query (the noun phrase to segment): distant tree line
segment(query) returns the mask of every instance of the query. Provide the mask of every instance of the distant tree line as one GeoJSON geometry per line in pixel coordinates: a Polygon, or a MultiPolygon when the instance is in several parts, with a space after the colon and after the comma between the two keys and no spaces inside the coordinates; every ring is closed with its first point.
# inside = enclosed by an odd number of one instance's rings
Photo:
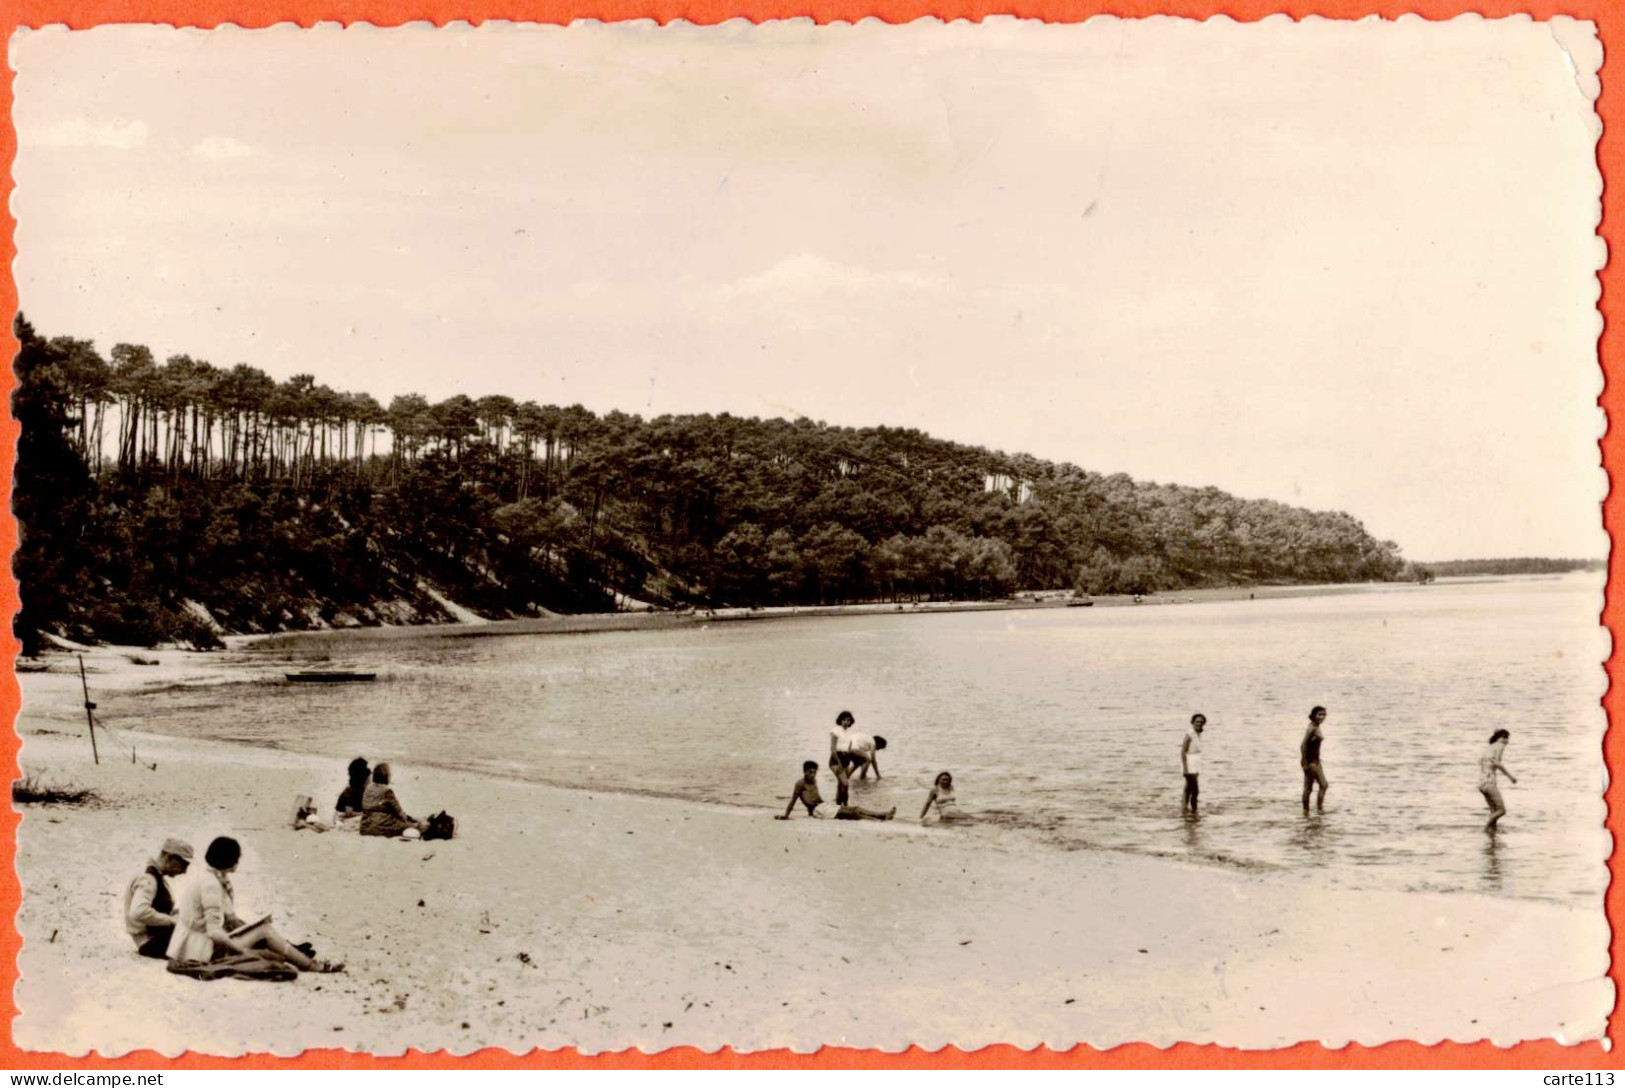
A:
{"type": "Polygon", "coordinates": [[[103,358],[89,341],[41,337],[19,316],[15,413],[23,426],[14,505],[24,533],[16,564],[24,603],[18,631],[32,644],[42,630],[127,641],[206,636],[212,623],[243,632],[437,614],[429,585],[490,616],[612,609],[629,597],[659,605],[745,606],[1004,596],[1017,587],[1132,593],[1210,584],[1393,580],[1406,568],[1395,543],[1375,539],[1350,515],[1237,498],[1216,489],[1157,484],[935,439],[917,430],[711,415],[641,417],[490,397],[395,397],[386,408],[367,394],[335,391],[304,374],[279,382],[246,364],[224,369],[182,354],[158,363],[144,346],[119,343],[103,358]]]}
{"type": "Polygon", "coordinates": [[[1601,559],[1523,557],[1515,558],[1471,559],[1426,563],[1426,569],[1438,577],[1488,575],[1557,574],[1578,571],[1603,571],[1607,563],[1601,559]]]}

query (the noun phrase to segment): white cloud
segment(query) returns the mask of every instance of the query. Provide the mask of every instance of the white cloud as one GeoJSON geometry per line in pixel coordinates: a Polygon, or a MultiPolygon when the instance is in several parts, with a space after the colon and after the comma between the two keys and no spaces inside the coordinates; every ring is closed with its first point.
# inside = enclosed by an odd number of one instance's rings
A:
{"type": "Polygon", "coordinates": [[[203,140],[192,147],[191,152],[194,156],[213,161],[254,156],[255,148],[232,137],[214,136],[203,140]]]}
{"type": "Polygon", "coordinates": [[[128,150],[144,145],[148,136],[148,127],[144,121],[119,121],[97,122],[82,118],[73,118],[45,126],[36,132],[28,132],[26,126],[21,127],[19,135],[23,143],[46,147],[100,147],[121,150],[128,150]]]}
{"type": "Polygon", "coordinates": [[[925,291],[938,286],[938,280],[905,271],[874,271],[829,260],[813,254],[803,253],[783,259],[762,272],[744,277],[722,289],[728,297],[781,297],[787,295],[861,294],[890,291],[925,291]]]}

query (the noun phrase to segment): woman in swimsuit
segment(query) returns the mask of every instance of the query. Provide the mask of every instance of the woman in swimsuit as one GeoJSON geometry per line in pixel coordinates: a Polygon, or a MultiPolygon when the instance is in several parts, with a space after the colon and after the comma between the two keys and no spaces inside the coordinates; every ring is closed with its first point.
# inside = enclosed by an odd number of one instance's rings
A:
{"type": "Polygon", "coordinates": [[[1503,765],[1501,761],[1510,736],[1509,730],[1499,728],[1491,735],[1487,748],[1479,760],[1480,774],[1479,789],[1484,796],[1492,814],[1484,830],[1493,835],[1500,818],[1507,814],[1507,810],[1498,787],[1496,776],[1497,771],[1516,784],[1516,779],[1503,765]]]}
{"type": "Polygon", "coordinates": [[[1316,705],[1310,713],[1310,723],[1300,747],[1300,762],[1304,775],[1302,802],[1304,811],[1308,813],[1312,790],[1318,784],[1317,810],[1323,811],[1328,783],[1320,762],[1320,751],[1322,739],[1320,728],[1327,715],[1326,708],[1316,705]]]}
{"type": "Polygon", "coordinates": [[[921,812],[920,819],[924,821],[933,803],[937,806],[939,822],[952,822],[959,817],[951,772],[944,771],[938,775],[921,812]]]}

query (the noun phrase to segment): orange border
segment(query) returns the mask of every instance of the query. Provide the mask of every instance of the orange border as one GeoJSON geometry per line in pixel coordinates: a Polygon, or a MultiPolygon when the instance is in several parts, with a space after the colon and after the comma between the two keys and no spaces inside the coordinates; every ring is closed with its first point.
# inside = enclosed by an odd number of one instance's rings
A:
{"type": "MultiPolygon", "coordinates": [[[[1227,4],[1189,0],[1118,0],[1098,5],[1075,0],[946,0],[930,6],[918,0],[556,0],[433,0],[281,0],[15,0],[0,10],[0,28],[8,40],[17,27],[65,23],[76,29],[107,23],[152,22],[211,27],[227,21],[251,28],[292,21],[307,26],[319,20],[395,25],[412,20],[509,20],[563,24],[575,18],[675,20],[711,24],[736,16],[758,20],[810,16],[821,22],[876,17],[895,24],[926,16],[972,19],[1001,14],[1073,23],[1101,13],[1130,17],[1167,14],[1201,19],[1220,14],[1246,22],[1278,13],[1346,19],[1414,13],[1436,21],[1472,11],[1493,18],[1526,13],[1541,21],[1557,14],[1592,20],[1599,28],[1604,53],[1598,109],[1605,128],[1596,153],[1605,180],[1600,233],[1613,253],[1625,245],[1620,189],[1608,181],[1625,177],[1625,143],[1612,131],[1625,120],[1625,90],[1610,90],[1616,49],[1625,54],[1625,6],[1590,0],[1567,4],[1420,0],[1410,3],[1321,0],[1317,3],[1234,0],[1227,4]]],[[[311,1050],[294,1059],[254,1056],[233,1060],[190,1055],[171,1060],[147,1050],[114,1060],[21,1051],[11,1041],[20,936],[14,924],[21,891],[15,870],[17,815],[8,804],[0,813],[0,971],[0,1068],[312,1069],[413,1068],[544,1069],[995,1068],[1042,1069],[1517,1068],[1576,1070],[1625,1067],[1625,1047],[1608,1053],[1600,1042],[1571,1047],[1536,1042],[1502,1050],[1489,1044],[1422,1046],[1411,1042],[1331,1051],[1312,1043],[1269,1052],[1181,1044],[1165,1050],[1138,1043],[1101,1051],[1085,1046],[1062,1052],[996,1046],[969,1053],[951,1047],[934,1054],[915,1048],[897,1055],[830,1047],[809,1056],[782,1050],[747,1054],[676,1047],[651,1056],[634,1050],[585,1058],[573,1049],[516,1056],[498,1048],[463,1057],[415,1052],[383,1059],[336,1050],[311,1050]]],[[[6,501],[0,519],[0,610],[8,620],[0,631],[6,660],[14,660],[20,646],[9,632],[19,603],[10,565],[18,537],[9,502],[18,428],[8,409],[0,427],[0,484],[6,501]]],[[[8,65],[0,79],[0,183],[9,201],[0,218],[0,312],[16,312],[14,222],[8,209],[17,139],[11,123],[12,75],[8,65]]],[[[1599,346],[1605,377],[1625,370],[1619,318],[1625,318],[1617,267],[1612,261],[1601,274],[1604,327],[1599,346]]],[[[1617,586],[1624,561],[1617,551],[1610,559],[1604,621],[1614,638],[1604,705],[1612,723],[1623,706],[1615,671],[1625,666],[1619,647],[1625,608],[1617,586]]],[[[1625,736],[1610,730],[1603,745],[1609,769],[1607,828],[1620,841],[1625,797],[1625,736]]],[[[1621,851],[1610,859],[1612,881],[1604,902],[1613,927],[1610,975],[1623,996],[1621,851]]],[[[0,720],[14,722],[21,700],[15,673],[0,675],[0,720]]],[[[1625,440],[1611,425],[1600,443],[1610,481],[1620,470],[1625,440]]],[[[15,779],[20,743],[13,729],[0,730],[0,765],[15,779]]],[[[1625,386],[1609,380],[1600,399],[1611,420],[1625,409],[1625,386]]],[[[1611,539],[1625,514],[1625,503],[1611,487],[1603,519],[1611,539]]],[[[0,358],[10,360],[18,349],[8,319],[0,333],[0,358]]],[[[1609,1018],[1609,1036],[1625,1036],[1624,995],[1609,1018]]],[[[15,379],[8,365],[0,373],[0,390],[8,407],[15,379]]]]}

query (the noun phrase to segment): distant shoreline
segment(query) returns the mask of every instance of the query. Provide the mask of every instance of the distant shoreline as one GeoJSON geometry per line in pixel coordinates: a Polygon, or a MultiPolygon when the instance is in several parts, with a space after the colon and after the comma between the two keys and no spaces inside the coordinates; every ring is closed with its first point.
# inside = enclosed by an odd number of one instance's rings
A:
{"type": "MultiPolygon", "coordinates": [[[[828,606],[577,614],[510,620],[224,635],[225,650],[201,652],[169,645],[158,648],[113,644],[82,645],[55,638],[56,648],[34,658],[19,658],[16,672],[30,676],[29,686],[34,692],[54,691],[61,686],[79,690],[78,658],[83,657],[91,692],[151,690],[181,686],[201,686],[263,679],[267,665],[280,654],[296,665],[301,657],[319,660],[350,647],[399,640],[674,630],[719,623],[861,616],[915,616],[984,611],[1073,611],[1087,614],[1090,609],[1067,609],[1066,598],[1054,596],[1036,600],[924,602],[918,604],[874,603],[828,606]]],[[[1219,587],[1143,597],[1142,607],[1340,595],[1365,592],[1420,591],[1414,583],[1361,583],[1355,584],[1219,587]]],[[[1133,596],[1100,596],[1092,599],[1097,608],[1135,607],[1133,596]]]]}
{"type": "MultiPolygon", "coordinates": [[[[986,611],[1084,610],[1063,596],[1027,596],[996,600],[919,602],[873,602],[820,606],[704,609],[577,614],[472,623],[429,624],[295,631],[237,637],[244,648],[282,651],[394,639],[484,637],[673,629],[713,623],[869,615],[926,615],[986,611]]],[[[1212,587],[1146,595],[1139,600],[1141,607],[1321,596],[1419,589],[1413,582],[1212,587]]],[[[1130,595],[1093,596],[1091,607],[1136,607],[1135,598],[1130,595]]]]}

